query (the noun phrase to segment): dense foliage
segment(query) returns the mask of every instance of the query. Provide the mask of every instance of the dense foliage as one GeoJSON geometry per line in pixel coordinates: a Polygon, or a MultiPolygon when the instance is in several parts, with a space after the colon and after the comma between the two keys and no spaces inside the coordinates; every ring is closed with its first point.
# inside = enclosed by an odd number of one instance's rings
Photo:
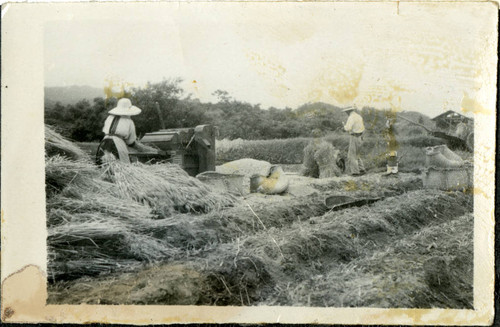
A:
{"type": "MultiPolygon", "coordinates": [[[[132,88],[119,94],[108,94],[108,98],[97,97],[92,101],[82,100],[74,104],[63,105],[58,102],[46,101],[45,108],[46,123],[52,126],[63,135],[75,141],[87,142],[100,140],[103,135],[101,130],[108,111],[114,107],[119,97],[130,97],[133,103],[142,109],[142,114],[133,117],[139,136],[162,128],[162,120],[165,128],[191,127],[202,124],[212,124],[219,127],[219,138],[232,140],[240,138],[251,140],[280,139],[302,137],[323,136],[340,129],[348,116],[341,112],[341,108],[326,103],[307,103],[295,109],[288,108],[280,109],[272,107],[267,109],[233,99],[227,92],[218,89],[214,94],[219,100],[215,103],[203,103],[184,94],[179,79],[170,79],[141,88],[132,88]]],[[[386,126],[387,120],[393,118],[395,114],[388,110],[377,110],[365,107],[361,111],[367,130],[367,134],[387,135],[389,138],[398,131],[389,131],[386,126]]],[[[416,133],[420,133],[418,126],[416,133]]]]}

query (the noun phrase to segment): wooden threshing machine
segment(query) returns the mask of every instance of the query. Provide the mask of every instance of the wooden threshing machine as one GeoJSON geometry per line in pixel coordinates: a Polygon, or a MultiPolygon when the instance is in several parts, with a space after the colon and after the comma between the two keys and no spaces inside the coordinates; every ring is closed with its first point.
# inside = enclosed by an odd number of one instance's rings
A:
{"type": "Polygon", "coordinates": [[[145,163],[164,162],[169,162],[177,164],[183,168],[189,175],[193,176],[206,171],[215,171],[215,162],[216,158],[215,147],[215,140],[217,129],[211,125],[199,125],[193,128],[162,129],[158,131],[145,134],[139,142],[149,147],[148,151],[139,151],[132,147],[127,147],[123,141],[116,137],[103,140],[98,149],[96,155],[96,160],[98,163],[106,151],[111,153],[122,162],[141,162],[145,163]],[[122,151],[117,151],[120,146],[122,151]]]}
{"type": "Polygon", "coordinates": [[[151,146],[158,149],[163,152],[168,161],[180,165],[189,175],[194,176],[202,172],[209,171],[215,171],[215,162],[216,158],[215,145],[216,128],[211,125],[199,125],[194,128],[164,129],[154,132],[145,134],[140,143],[151,146]]]}

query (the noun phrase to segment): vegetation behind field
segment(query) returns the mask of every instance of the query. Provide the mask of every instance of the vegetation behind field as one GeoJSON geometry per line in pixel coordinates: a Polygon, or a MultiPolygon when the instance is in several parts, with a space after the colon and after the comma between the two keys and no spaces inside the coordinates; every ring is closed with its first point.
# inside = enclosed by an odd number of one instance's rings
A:
{"type": "MultiPolygon", "coordinates": [[[[45,123],[52,126],[55,130],[71,140],[79,142],[90,142],[102,140],[102,127],[108,111],[116,106],[119,97],[130,97],[134,105],[142,108],[142,114],[133,117],[138,136],[162,129],[160,115],[164,122],[165,128],[193,127],[202,124],[211,124],[217,126],[219,130],[218,139],[237,140],[235,139],[258,140],[282,139],[324,136],[336,131],[340,131],[347,118],[340,107],[325,103],[308,103],[296,108],[261,108],[259,104],[252,104],[233,99],[227,92],[219,90],[213,93],[219,100],[215,103],[204,103],[185,94],[177,78],[149,84],[145,87],[128,89],[117,92],[106,90],[106,97],[94,97],[93,100],[83,99],[78,101],[68,102],[64,90],[46,91],[45,108],[45,123]]],[[[379,110],[369,107],[360,108],[368,133],[374,135],[381,134],[386,128],[386,121],[392,119],[398,127],[393,130],[398,135],[411,133],[415,136],[424,133],[421,127],[409,126],[407,122],[397,120],[397,115],[402,114],[416,122],[432,127],[432,121],[426,116],[416,112],[403,112],[397,114],[389,109],[379,110]]]]}

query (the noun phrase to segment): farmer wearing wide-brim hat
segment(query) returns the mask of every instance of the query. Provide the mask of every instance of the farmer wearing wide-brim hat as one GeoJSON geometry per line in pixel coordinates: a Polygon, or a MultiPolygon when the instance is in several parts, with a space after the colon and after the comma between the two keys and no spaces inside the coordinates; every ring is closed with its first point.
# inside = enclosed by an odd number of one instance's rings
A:
{"type": "Polygon", "coordinates": [[[141,113],[141,109],[135,106],[133,106],[131,100],[127,98],[123,98],[118,101],[117,106],[109,111],[109,115],[105,121],[104,126],[102,130],[106,135],[112,135],[117,136],[123,139],[128,146],[133,146],[137,139],[135,127],[133,120],[132,121],[131,116],[137,115],[141,113]]]}
{"type": "MultiPolygon", "coordinates": [[[[104,123],[103,131],[105,135],[99,147],[97,155],[99,155],[99,150],[108,151],[118,156],[121,161],[130,162],[128,154],[130,153],[129,147],[133,147],[134,150],[141,152],[143,147],[137,140],[135,126],[131,116],[137,115],[141,113],[141,109],[135,106],[133,106],[131,100],[127,98],[121,98],[115,107],[108,112],[109,114],[104,123]]],[[[99,164],[100,159],[96,156],[96,160],[99,164]]]]}
{"type": "Polygon", "coordinates": [[[363,162],[360,157],[360,153],[359,153],[363,140],[363,134],[365,130],[363,119],[356,111],[356,107],[351,106],[341,110],[349,115],[347,121],[344,126],[344,130],[350,133],[350,139],[348,152],[347,159],[347,170],[351,175],[355,176],[364,174],[365,170],[363,162]]]}

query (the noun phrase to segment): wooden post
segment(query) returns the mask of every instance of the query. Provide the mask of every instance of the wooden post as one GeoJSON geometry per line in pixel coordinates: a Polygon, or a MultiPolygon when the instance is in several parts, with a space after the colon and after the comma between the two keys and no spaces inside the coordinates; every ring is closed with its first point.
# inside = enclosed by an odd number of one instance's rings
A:
{"type": "Polygon", "coordinates": [[[160,108],[160,106],[158,102],[155,103],[156,106],[156,110],[158,114],[162,130],[163,129],[165,129],[165,126],[162,114],[160,108]]]}

